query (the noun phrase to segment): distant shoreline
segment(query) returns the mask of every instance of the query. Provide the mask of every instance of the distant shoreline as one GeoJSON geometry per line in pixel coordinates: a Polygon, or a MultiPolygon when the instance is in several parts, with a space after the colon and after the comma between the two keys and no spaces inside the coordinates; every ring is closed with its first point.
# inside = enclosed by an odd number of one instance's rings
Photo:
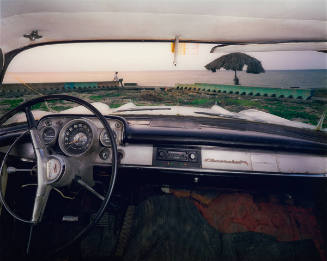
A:
{"type": "MultiPolygon", "coordinates": [[[[125,83],[136,83],[141,86],[150,86],[173,87],[178,83],[189,84],[197,83],[226,84],[233,85],[233,72],[229,71],[218,71],[215,73],[205,70],[178,70],[174,71],[125,71],[119,72],[119,78],[123,78],[125,83]]],[[[248,74],[244,72],[238,72],[241,85],[278,88],[287,88],[296,87],[309,89],[322,88],[327,88],[327,69],[312,69],[308,70],[267,70],[266,73],[257,75],[253,74],[248,74]]],[[[5,84],[12,83],[43,83],[48,82],[52,83],[67,82],[100,82],[113,80],[114,72],[109,71],[105,72],[55,72],[25,73],[21,72],[17,73],[8,73],[4,81],[5,84]]]]}

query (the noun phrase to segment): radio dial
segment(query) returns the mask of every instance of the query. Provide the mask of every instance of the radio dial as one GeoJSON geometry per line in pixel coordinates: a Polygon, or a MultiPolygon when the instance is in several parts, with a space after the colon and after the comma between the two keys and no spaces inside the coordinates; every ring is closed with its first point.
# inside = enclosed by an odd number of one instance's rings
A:
{"type": "Polygon", "coordinates": [[[196,158],[196,154],[195,153],[191,153],[190,152],[189,157],[191,160],[195,160],[196,158]]]}
{"type": "Polygon", "coordinates": [[[166,152],[162,151],[159,151],[159,157],[165,159],[166,157],[166,152]]]}

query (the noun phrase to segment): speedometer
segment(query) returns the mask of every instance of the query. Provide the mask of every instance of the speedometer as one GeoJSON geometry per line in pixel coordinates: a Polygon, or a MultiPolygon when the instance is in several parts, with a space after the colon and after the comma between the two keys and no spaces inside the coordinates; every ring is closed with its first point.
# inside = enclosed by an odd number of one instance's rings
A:
{"type": "Polygon", "coordinates": [[[73,156],[79,156],[87,152],[92,146],[94,138],[94,132],[92,127],[92,123],[86,120],[74,120],[67,123],[63,128],[60,133],[59,145],[61,149],[66,155],[73,156]]]}

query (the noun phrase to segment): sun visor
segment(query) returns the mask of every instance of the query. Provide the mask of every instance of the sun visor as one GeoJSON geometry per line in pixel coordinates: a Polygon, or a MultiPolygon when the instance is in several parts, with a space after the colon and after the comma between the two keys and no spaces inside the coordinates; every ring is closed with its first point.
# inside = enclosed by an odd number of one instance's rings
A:
{"type": "MultiPolygon", "coordinates": [[[[1,41],[0,45],[4,53],[26,46],[59,41],[90,40],[145,41],[174,41],[177,35],[181,43],[187,41],[211,43],[251,43],[293,42],[327,41],[326,28],[326,6],[324,0],[285,0],[281,1],[235,0],[223,0],[219,1],[205,0],[197,1],[173,0],[126,0],[116,1],[96,0],[71,1],[61,0],[35,0],[31,1],[21,0],[0,0],[1,12],[1,41]]],[[[321,49],[320,45],[316,47],[309,44],[305,48],[321,49]]]]}
{"type": "Polygon", "coordinates": [[[265,43],[251,44],[227,45],[223,44],[213,47],[210,52],[213,53],[221,53],[244,52],[256,52],[279,51],[318,51],[327,52],[327,41],[325,42],[311,42],[277,43],[271,43],[267,44],[265,43]]]}

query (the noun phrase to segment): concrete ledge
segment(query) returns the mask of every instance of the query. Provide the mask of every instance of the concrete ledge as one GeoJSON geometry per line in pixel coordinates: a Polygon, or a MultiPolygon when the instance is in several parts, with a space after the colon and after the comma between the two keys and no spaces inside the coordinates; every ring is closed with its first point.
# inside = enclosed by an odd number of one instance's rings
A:
{"type": "Polygon", "coordinates": [[[280,88],[258,87],[245,86],[225,85],[216,84],[200,83],[195,83],[193,84],[176,84],[175,88],[179,90],[188,90],[209,92],[220,93],[234,94],[256,96],[273,97],[282,98],[305,99],[311,98],[313,94],[313,90],[309,89],[295,89],[291,88],[287,89],[280,88]]]}
{"type": "Polygon", "coordinates": [[[69,82],[47,83],[38,83],[16,84],[5,84],[1,85],[0,93],[1,97],[12,98],[17,97],[21,97],[27,94],[31,94],[39,92],[45,95],[48,94],[54,94],[59,93],[76,91],[81,92],[85,92],[93,90],[104,90],[117,89],[119,86],[119,82],[108,81],[106,82],[69,82]]]}

